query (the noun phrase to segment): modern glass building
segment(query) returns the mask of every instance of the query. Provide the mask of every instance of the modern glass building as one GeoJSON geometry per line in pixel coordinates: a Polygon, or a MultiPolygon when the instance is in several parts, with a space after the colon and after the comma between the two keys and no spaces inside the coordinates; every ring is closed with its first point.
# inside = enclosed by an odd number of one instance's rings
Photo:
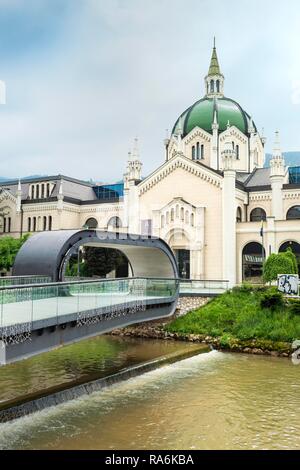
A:
{"type": "Polygon", "coordinates": [[[102,200],[119,200],[124,194],[124,184],[125,183],[121,182],[119,183],[104,185],[94,186],[93,189],[97,197],[97,199],[102,200]]]}

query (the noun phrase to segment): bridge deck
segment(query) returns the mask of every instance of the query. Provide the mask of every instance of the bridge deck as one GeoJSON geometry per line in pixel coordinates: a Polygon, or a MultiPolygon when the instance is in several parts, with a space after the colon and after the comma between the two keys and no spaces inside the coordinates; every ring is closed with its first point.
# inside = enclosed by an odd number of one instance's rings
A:
{"type": "Polygon", "coordinates": [[[137,301],[141,304],[154,304],[169,301],[165,296],[158,296],[144,295],[138,296],[127,293],[122,293],[108,294],[105,293],[101,294],[82,294],[66,297],[54,297],[36,300],[28,300],[17,302],[2,304],[1,309],[1,317],[0,326],[4,327],[31,322],[44,322],[47,326],[65,321],[65,316],[76,315],[81,312],[97,310],[108,311],[117,306],[131,305],[137,301]]]}

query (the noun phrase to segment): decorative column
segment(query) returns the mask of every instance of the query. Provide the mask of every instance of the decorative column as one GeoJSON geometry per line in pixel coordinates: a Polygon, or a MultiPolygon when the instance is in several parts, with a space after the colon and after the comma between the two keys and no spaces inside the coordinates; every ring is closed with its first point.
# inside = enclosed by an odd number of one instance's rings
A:
{"type": "Polygon", "coordinates": [[[124,176],[124,207],[126,223],[127,223],[128,233],[135,234],[140,234],[140,219],[139,200],[139,196],[137,184],[141,181],[141,174],[142,164],[139,158],[138,145],[138,138],[135,139],[134,149],[132,153],[129,152],[128,162],[127,167],[127,171],[124,176]]]}
{"type": "Polygon", "coordinates": [[[63,216],[63,202],[64,198],[63,191],[63,182],[61,179],[60,183],[59,192],[57,196],[57,203],[58,219],[57,223],[60,230],[61,229],[63,228],[62,218],[63,216]]]}
{"type": "Polygon", "coordinates": [[[224,175],[222,191],[222,211],[223,215],[222,220],[223,246],[223,279],[229,281],[229,287],[236,285],[236,213],[235,190],[236,173],[234,169],[234,164],[236,157],[235,151],[232,146],[231,138],[228,125],[224,148],[221,155],[223,162],[224,175]]]}
{"type": "Polygon", "coordinates": [[[216,99],[214,97],[214,118],[212,126],[212,131],[211,152],[211,161],[210,163],[212,168],[217,170],[219,165],[218,164],[218,131],[219,127],[217,119],[216,103],[216,99]]]}
{"type": "Polygon", "coordinates": [[[277,130],[276,134],[274,148],[272,157],[270,161],[271,174],[270,175],[271,184],[272,192],[272,216],[274,216],[276,220],[283,220],[283,205],[282,190],[284,181],[285,173],[285,162],[281,152],[280,144],[279,139],[279,133],[277,130]]]}
{"type": "Polygon", "coordinates": [[[19,228],[20,236],[22,232],[22,192],[21,181],[19,178],[18,185],[16,195],[16,211],[17,225],[19,228]]]}

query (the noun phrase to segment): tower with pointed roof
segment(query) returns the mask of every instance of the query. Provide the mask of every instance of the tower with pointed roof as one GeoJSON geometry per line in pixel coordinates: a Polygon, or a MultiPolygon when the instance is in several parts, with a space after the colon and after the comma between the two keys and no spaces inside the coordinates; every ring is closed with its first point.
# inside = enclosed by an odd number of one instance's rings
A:
{"type": "Polygon", "coordinates": [[[209,68],[208,73],[205,78],[205,82],[206,96],[210,98],[217,97],[224,97],[224,76],[221,72],[217,55],[215,40],[214,37],[214,41],[212,54],[209,68]]]}
{"type": "Polygon", "coordinates": [[[270,160],[270,177],[272,192],[272,213],[275,220],[283,220],[283,204],[282,191],[284,182],[285,174],[285,162],[281,150],[279,135],[279,133],[277,130],[275,134],[275,139],[273,152],[272,157],[270,160]]]}

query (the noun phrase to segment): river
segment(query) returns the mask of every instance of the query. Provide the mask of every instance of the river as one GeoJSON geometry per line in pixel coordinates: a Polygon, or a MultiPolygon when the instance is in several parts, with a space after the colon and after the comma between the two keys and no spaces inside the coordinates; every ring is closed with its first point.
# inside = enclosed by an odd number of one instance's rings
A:
{"type": "MultiPolygon", "coordinates": [[[[288,359],[272,357],[225,353],[214,351],[194,356],[160,368],[86,396],[0,426],[0,449],[300,449],[300,366],[296,366],[288,359]]],[[[190,347],[189,344],[169,341],[128,339],[105,336],[96,338],[0,369],[0,399],[4,401],[25,392],[35,391],[42,386],[51,387],[60,382],[71,382],[106,374],[169,352],[190,347]]]]}

